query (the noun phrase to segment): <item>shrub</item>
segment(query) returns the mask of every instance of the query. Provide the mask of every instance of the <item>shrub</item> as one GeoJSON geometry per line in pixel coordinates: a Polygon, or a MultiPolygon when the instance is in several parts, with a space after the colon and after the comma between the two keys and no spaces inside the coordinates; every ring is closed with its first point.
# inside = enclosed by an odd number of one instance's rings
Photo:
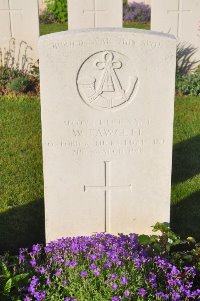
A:
{"type": "Polygon", "coordinates": [[[58,22],[58,18],[51,12],[47,10],[44,10],[40,16],[39,19],[40,17],[40,22],[44,24],[49,24],[58,22]]]}
{"type": "MultiPolygon", "coordinates": [[[[21,248],[18,259],[12,267],[12,273],[9,274],[6,282],[17,275],[21,275],[21,280],[13,285],[10,291],[10,300],[37,301],[81,301],[90,300],[107,301],[130,300],[145,301],[159,300],[180,301],[199,300],[200,292],[196,283],[196,279],[198,271],[193,265],[187,266],[183,264],[178,266],[170,261],[170,248],[167,248],[177,241],[177,236],[165,225],[157,224],[154,230],[161,230],[162,236],[151,235],[153,236],[131,234],[114,236],[109,234],[98,234],[91,236],[68,238],[64,238],[51,242],[44,247],[41,245],[34,245],[30,251],[21,248]],[[168,240],[171,236],[171,242],[168,240]]],[[[5,279],[0,289],[5,291],[5,279]]],[[[8,266],[8,259],[2,261],[8,266]]]]}
{"type": "Polygon", "coordinates": [[[181,239],[178,235],[171,231],[168,225],[164,223],[157,223],[153,228],[153,232],[159,231],[162,235],[153,235],[149,236],[145,235],[140,235],[138,238],[139,242],[144,246],[146,246],[146,250],[153,256],[159,255],[165,258],[175,265],[181,269],[185,266],[194,266],[197,271],[197,277],[196,279],[198,283],[198,287],[200,287],[200,243],[197,243],[194,238],[190,237],[186,239],[181,239]]]}
{"type": "Polygon", "coordinates": [[[19,93],[25,93],[30,92],[34,94],[39,94],[39,68],[35,66],[32,66],[30,70],[26,71],[20,70],[16,68],[11,68],[7,66],[0,66],[0,95],[9,94],[10,92],[19,93]]]}
{"type": "Polygon", "coordinates": [[[124,4],[124,8],[123,17],[124,21],[131,21],[146,22],[150,21],[151,14],[151,10],[150,6],[143,3],[140,3],[132,2],[125,5],[124,4]]]}
{"type": "Polygon", "coordinates": [[[32,80],[28,76],[24,75],[17,77],[11,80],[8,85],[8,89],[11,91],[18,93],[26,93],[32,91],[34,87],[34,84],[32,80]]]}
{"type": "Polygon", "coordinates": [[[200,96],[200,66],[195,72],[191,74],[183,75],[177,74],[176,79],[176,89],[177,93],[181,95],[200,96]]]}
{"type": "Polygon", "coordinates": [[[63,23],[67,21],[67,1],[65,0],[46,0],[47,6],[48,11],[54,15],[58,22],[63,23]]]}
{"type": "Polygon", "coordinates": [[[13,270],[16,263],[16,258],[12,257],[9,257],[9,266],[8,263],[8,255],[4,256],[6,257],[0,257],[0,300],[5,301],[20,301],[19,297],[18,299],[19,294],[18,290],[20,290],[23,285],[27,285],[28,279],[29,274],[21,273],[23,274],[18,274],[13,270]]]}
{"type": "Polygon", "coordinates": [[[14,78],[18,76],[19,76],[20,72],[19,70],[12,68],[1,66],[0,67],[0,95],[2,95],[6,93],[8,83],[14,78]]]}

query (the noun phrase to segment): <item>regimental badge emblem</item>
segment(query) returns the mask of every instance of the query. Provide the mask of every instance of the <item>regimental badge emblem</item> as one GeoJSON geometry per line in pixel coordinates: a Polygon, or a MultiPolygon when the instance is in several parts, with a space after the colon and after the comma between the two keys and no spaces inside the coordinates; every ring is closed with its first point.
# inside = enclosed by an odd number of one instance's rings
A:
{"type": "Polygon", "coordinates": [[[138,78],[135,70],[132,61],[128,59],[125,55],[114,51],[101,51],[87,58],[81,66],[78,73],[77,80],[77,88],[81,97],[85,103],[92,107],[96,109],[110,110],[114,109],[121,108],[132,101],[136,93],[138,84],[138,78]]]}

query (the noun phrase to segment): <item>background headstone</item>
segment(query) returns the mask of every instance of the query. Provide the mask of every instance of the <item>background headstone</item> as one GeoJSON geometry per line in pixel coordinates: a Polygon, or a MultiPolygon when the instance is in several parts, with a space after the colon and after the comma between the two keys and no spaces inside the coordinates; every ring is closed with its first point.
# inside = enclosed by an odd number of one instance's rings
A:
{"type": "Polygon", "coordinates": [[[200,18],[200,0],[152,0],[152,4],[151,29],[154,30],[172,34],[177,37],[178,51],[177,57],[179,61],[179,67],[186,73],[196,68],[200,63],[200,34],[199,30],[200,18]]]}
{"type": "Polygon", "coordinates": [[[37,47],[39,35],[38,3],[36,0],[0,0],[0,65],[6,61],[8,62],[8,65],[18,67],[22,69],[28,68],[31,64],[36,62],[38,58],[38,54],[37,47]]]}
{"type": "Polygon", "coordinates": [[[122,0],[68,0],[68,29],[75,29],[107,27],[122,27],[122,0]]]}
{"type": "Polygon", "coordinates": [[[152,225],[158,222],[169,222],[170,206],[171,170],[175,76],[175,60],[176,40],[170,35],[152,33],[148,31],[124,29],[97,29],[72,32],[64,32],[41,37],[39,49],[40,56],[41,92],[44,172],[45,192],[46,228],[46,237],[48,241],[64,236],[82,235],[91,234],[95,232],[126,233],[134,232],[139,233],[150,233],[152,225]]]}
{"type": "Polygon", "coordinates": [[[46,6],[45,0],[39,0],[39,4],[38,2],[39,6],[39,13],[42,14],[47,8],[47,4],[46,6]]]}

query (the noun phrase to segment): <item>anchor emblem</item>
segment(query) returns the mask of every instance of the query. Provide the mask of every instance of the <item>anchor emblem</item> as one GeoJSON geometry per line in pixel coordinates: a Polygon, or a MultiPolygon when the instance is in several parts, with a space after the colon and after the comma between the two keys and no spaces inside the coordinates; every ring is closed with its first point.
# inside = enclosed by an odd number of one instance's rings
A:
{"type": "Polygon", "coordinates": [[[130,63],[127,57],[123,56],[123,55],[113,51],[105,51],[103,52],[97,53],[87,59],[81,67],[78,74],[77,81],[77,87],[81,97],[87,104],[98,109],[112,109],[117,108],[129,101],[136,87],[138,80],[138,76],[130,76],[134,71],[134,67],[130,66],[130,63]],[[128,82],[128,86],[126,90],[122,89],[127,83],[127,77],[129,78],[128,82]],[[86,74],[95,75],[92,77],[85,76],[86,74]],[[126,70],[127,67],[131,70],[126,70]]]}

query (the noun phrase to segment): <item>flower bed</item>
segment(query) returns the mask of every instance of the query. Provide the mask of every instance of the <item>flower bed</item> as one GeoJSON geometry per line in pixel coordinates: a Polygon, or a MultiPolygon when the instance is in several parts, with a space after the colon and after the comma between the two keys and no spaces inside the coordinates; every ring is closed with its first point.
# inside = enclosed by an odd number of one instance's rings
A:
{"type": "Polygon", "coordinates": [[[145,22],[149,22],[151,17],[151,10],[150,6],[143,3],[132,2],[124,5],[123,13],[123,17],[124,21],[130,21],[145,22]]]}
{"type": "MultiPolygon", "coordinates": [[[[17,297],[3,300],[31,301],[35,300],[40,301],[44,300],[49,301],[76,301],[94,300],[98,301],[137,300],[170,300],[175,301],[200,300],[200,290],[195,285],[195,278],[197,272],[193,266],[184,266],[179,268],[160,255],[153,254],[149,245],[141,245],[138,240],[138,236],[134,234],[114,236],[109,234],[95,234],[97,235],[61,239],[51,242],[44,247],[40,245],[34,245],[30,252],[26,249],[21,249],[18,259],[18,263],[13,266],[12,274],[7,281],[11,279],[10,287],[7,283],[7,291],[11,292],[14,287],[13,294],[17,297]]],[[[148,240],[148,236],[140,236],[141,240],[148,240]]],[[[3,267],[6,268],[6,259],[3,267]]]]}

